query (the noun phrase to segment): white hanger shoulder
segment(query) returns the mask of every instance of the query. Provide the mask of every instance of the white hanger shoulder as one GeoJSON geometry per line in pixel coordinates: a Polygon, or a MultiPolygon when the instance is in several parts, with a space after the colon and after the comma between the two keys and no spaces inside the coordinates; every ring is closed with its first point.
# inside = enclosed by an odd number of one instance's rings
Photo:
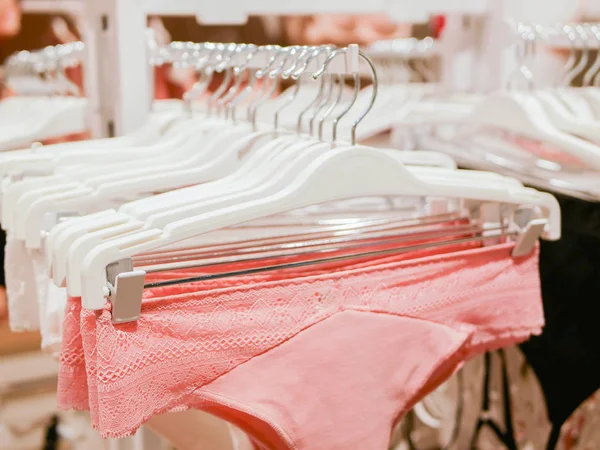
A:
{"type": "Polygon", "coordinates": [[[543,212],[549,223],[544,235],[550,239],[557,239],[560,235],[560,208],[554,196],[526,188],[512,189],[482,186],[477,191],[469,184],[467,188],[456,182],[446,183],[442,181],[430,182],[417,178],[395,158],[388,153],[370,148],[353,147],[333,150],[322,155],[302,170],[294,180],[290,180],[288,189],[266,198],[180,221],[165,227],[163,234],[160,230],[149,230],[136,236],[125,237],[101,244],[90,251],[83,261],[82,274],[82,299],[84,307],[91,309],[103,308],[107,291],[106,266],[117,261],[214,230],[235,225],[263,217],[317,204],[356,197],[379,196],[427,196],[461,198],[484,202],[492,202],[516,205],[537,205],[543,212]]]}

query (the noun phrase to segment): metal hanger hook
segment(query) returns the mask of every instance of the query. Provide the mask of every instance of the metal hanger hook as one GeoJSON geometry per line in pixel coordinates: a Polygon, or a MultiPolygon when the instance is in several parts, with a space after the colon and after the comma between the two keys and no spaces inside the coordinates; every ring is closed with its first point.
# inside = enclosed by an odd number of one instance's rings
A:
{"type": "Polygon", "coordinates": [[[581,40],[582,46],[582,53],[578,63],[567,73],[562,83],[566,86],[570,86],[573,81],[585,68],[589,60],[589,39],[588,35],[585,30],[581,25],[577,25],[573,26],[575,39],[571,41],[573,46],[573,53],[576,58],[575,45],[575,40],[578,36],[581,40]]]}
{"type": "Polygon", "coordinates": [[[584,86],[592,86],[595,82],[600,69],[600,28],[596,25],[591,25],[589,28],[590,33],[593,35],[596,40],[596,57],[593,64],[589,67],[584,76],[582,82],[584,86]]]}
{"type": "Polygon", "coordinates": [[[303,65],[292,74],[292,79],[298,79],[301,75],[305,73],[311,61],[322,53],[326,51],[331,51],[335,50],[335,47],[331,45],[321,46],[316,48],[307,58],[303,65]]]}
{"type": "Polygon", "coordinates": [[[572,25],[567,24],[565,25],[559,26],[560,30],[568,39],[571,50],[569,57],[564,67],[564,73],[563,78],[560,83],[563,85],[570,75],[571,72],[577,63],[577,59],[575,41],[577,37],[572,25]]]}
{"type": "Polygon", "coordinates": [[[338,95],[334,101],[327,109],[319,120],[318,131],[318,136],[319,140],[323,140],[323,127],[324,123],[334,110],[340,103],[342,99],[344,90],[344,77],[340,74],[336,74],[337,82],[332,87],[332,91],[337,83],[338,91],[338,95]]]}
{"type": "Polygon", "coordinates": [[[283,79],[289,79],[297,69],[299,64],[304,63],[310,56],[312,51],[313,51],[318,47],[312,46],[303,46],[300,53],[297,57],[294,62],[290,68],[283,71],[282,76],[283,79]]]}
{"type": "Polygon", "coordinates": [[[529,85],[531,81],[528,77],[529,73],[526,65],[529,52],[529,45],[530,33],[528,27],[523,23],[517,23],[516,30],[521,40],[519,45],[515,46],[515,57],[516,67],[508,79],[507,84],[507,89],[510,90],[514,85],[515,77],[523,77],[529,85]]]}
{"type": "Polygon", "coordinates": [[[273,46],[273,48],[269,50],[275,52],[270,58],[265,67],[256,71],[256,75],[258,79],[262,79],[268,72],[273,66],[278,59],[287,53],[288,49],[283,47],[277,46],[273,46]]]}
{"type": "MultiPolygon", "coordinates": [[[[378,90],[378,79],[376,70],[373,63],[362,51],[358,50],[358,56],[367,63],[371,72],[372,80],[372,94],[371,99],[367,107],[353,123],[351,129],[351,145],[356,145],[356,129],[360,123],[372,109],[376,101],[378,90]]],[[[331,53],[319,71],[315,72],[312,76],[315,79],[322,75],[327,69],[332,60],[341,54],[347,54],[349,50],[346,46],[346,48],[338,49],[331,53]]]]}

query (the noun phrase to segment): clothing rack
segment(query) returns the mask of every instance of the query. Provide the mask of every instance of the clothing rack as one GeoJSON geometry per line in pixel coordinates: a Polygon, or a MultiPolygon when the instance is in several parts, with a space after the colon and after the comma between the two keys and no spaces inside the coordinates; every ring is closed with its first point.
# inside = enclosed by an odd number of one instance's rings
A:
{"type": "MultiPolygon", "coordinates": [[[[90,59],[95,60],[87,66],[102,71],[105,64],[109,65],[112,77],[106,78],[107,82],[94,91],[90,99],[95,112],[93,132],[102,136],[122,133],[133,130],[144,122],[150,109],[152,78],[146,59],[147,36],[145,31],[147,15],[196,16],[201,23],[214,24],[243,23],[251,14],[278,15],[344,13],[352,14],[385,13],[397,21],[425,22],[433,13],[446,13],[462,15],[468,13],[483,13],[487,2],[480,0],[465,0],[449,2],[434,0],[419,2],[390,2],[379,0],[371,2],[354,1],[306,2],[280,2],[272,0],[263,0],[249,3],[239,0],[229,0],[225,3],[213,1],[183,0],[168,2],[161,0],[149,0],[134,2],[123,0],[112,0],[103,2],[89,2],[86,14],[87,29],[90,46],[90,59]]],[[[99,77],[98,73],[93,73],[91,77],[99,77]]]]}
{"type": "MultiPolygon", "coordinates": [[[[507,0],[462,0],[458,1],[426,0],[419,2],[355,1],[332,1],[278,2],[274,0],[261,0],[248,4],[242,0],[229,0],[225,2],[190,0],[167,1],[163,0],[145,0],[133,2],[126,0],[109,0],[101,2],[90,0],[26,0],[21,4],[25,13],[58,13],[72,15],[79,21],[88,52],[84,62],[86,90],[91,105],[89,118],[92,134],[97,137],[119,135],[135,129],[146,120],[152,99],[153,75],[147,58],[148,38],[145,21],[149,15],[176,16],[195,16],[202,24],[243,24],[249,15],[260,14],[269,15],[322,14],[328,13],[351,14],[383,13],[400,22],[425,22],[432,14],[443,14],[447,17],[444,32],[434,46],[441,59],[441,84],[449,90],[475,89],[488,91],[504,86],[514,66],[514,52],[509,46],[519,39],[507,19],[522,20],[519,1],[507,0]]],[[[569,41],[567,35],[546,40],[547,45],[570,48],[583,45],[583,40],[569,41]]]]}
{"type": "MultiPolygon", "coordinates": [[[[90,122],[93,135],[98,137],[123,134],[140,126],[146,119],[152,99],[152,73],[148,64],[146,51],[147,45],[146,18],[151,15],[174,16],[196,16],[199,22],[206,24],[237,24],[245,22],[250,14],[277,15],[342,13],[353,14],[383,13],[400,22],[425,22],[432,14],[445,14],[448,18],[443,38],[443,54],[454,55],[467,49],[465,35],[471,33],[463,20],[464,16],[489,16],[497,0],[458,0],[451,2],[440,0],[429,0],[418,2],[388,2],[384,0],[376,0],[371,2],[338,0],[326,2],[313,1],[303,2],[280,2],[272,0],[262,0],[249,4],[241,0],[229,0],[225,3],[216,1],[180,0],[173,2],[162,0],[146,0],[133,2],[126,0],[109,0],[101,2],[90,0],[26,0],[23,4],[24,11],[35,13],[69,13],[79,19],[88,52],[84,65],[85,69],[86,92],[91,102],[90,122]]],[[[471,71],[470,66],[463,69],[457,68],[453,57],[444,59],[445,72],[442,78],[453,84],[462,74],[471,71]]],[[[473,59],[464,58],[457,61],[460,66],[473,59]]]]}
{"type": "Polygon", "coordinates": [[[596,50],[600,45],[600,23],[578,23],[558,24],[550,26],[533,23],[518,23],[521,29],[526,28],[529,33],[529,38],[544,45],[566,50],[579,49],[596,50]]]}
{"type": "Polygon", "coordinates": [[[15,54],[7,59],[5,66],[8,71],[21,71],[39,73],[60,65],[60,67],[72,67],[77,65],[84,59],[84,46],[83,42],[72,42],[74,43],[62,44],[33,51],[22,51],[15,54]]]}
{"type": "Polygon", "coordinates": [[[126,0],[110,0],[99,2],[91,0],[24,0],[23,7],[24,12],[72,14],[79,21],[87,51],[84,64],[86,93],[90,101],[90,128],[95,137],[118,135],[134,130],[146,121],[152,99],[153,74],[147,59],[148,37],[146,26],[147,17],[152,15],[171,16],[195,16],[202,24],[243,24],[250,15],[260,14],[269,15],[324,14],[328,13],[349,14],[383,13],[400,22],[425,22],[433,14],[445,14],[446,22],[444,32],[436,44],[442,63],[441,81],[450,91],[475,86],[478,79],[488,89],[500,86],[515,63],[512,52],[507,55],[505,39],[491,38],[506,33],[506,18],[518,16],[519,5],[509,0],[457,0],[450,2],[439,0],[424,0],[420,2],[391,2],[376,0],[371,2],[338,0],[334,1],[280,2],[273,0],[262,0],[248,4],[242,0],[229,0],[225,2],[190,0],[167,1],[163,0],[146,0],[133,2],[126,0]],[[473,75],[475,67],[487,67],[486,73],[473,75]],[[474,49],[473,42],[483,43],[474,49]]]}

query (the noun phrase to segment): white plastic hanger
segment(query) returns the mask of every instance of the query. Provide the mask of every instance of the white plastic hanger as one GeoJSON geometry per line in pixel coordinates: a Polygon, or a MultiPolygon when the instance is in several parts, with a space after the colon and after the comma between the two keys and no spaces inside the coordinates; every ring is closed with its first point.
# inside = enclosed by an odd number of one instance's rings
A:
{"type": "Polygon", "coordinates": [[[589,168],[600,169],[600,147],[558,130],[548,117],[544,109],[537,100],[528,95],[515,92],[499,92],[488,96],[479,104],[475,106],[467,121],[471,124],[501,129],[523,135],[556,146],[568,154],[588,164],[589,168]]]}
{"type": "MultiPolygon", "coordinates": [[[[40,168],[51,172],[56,166],[55,153],[76,151],[75,156],[81,152],[90,149],[107,149],[150,145],[159,139],[168,128],[182,113],[176,109],[168,110],[162,109],[158,112],[152,112],[147,123],[130,134],[119,137],[68,142],[0,153],[0,176],[15,171],[40,170],[40,168]]],[[[66,154],[67,158],[71,155],[66,154]]]]}
{"type": "MultiPolygon", "coordinates": [[[[535,96],[542,104],[551,121],[561,130],[590,140],[595,143],[600,142],[600,122],[596,118],[590,105],[580,94],[580,89],[569,87],[572,81],[587,65],[589,58],[588,35],[581,25],[574,27],[568,26],[563,29],[570,42],[574,43],[578,33],[581,38],[584,48],[581,59],[575,65],[575,48],[572,49],[571,58],[572,62],[567,64],[568,69],[561,83],[565,86],[552,89],[535,92],[535,96]]],[[[531,32],[529,38],[525,37],[526,53],[530,53],[531,58],[535,56],[535,35],[545,35],[542,27],[536,26],[531,32]]]]}
{"type": "MultiPolygon", "coordinates": [[[[106,200],[106,196],[96,193],[90,185],[95,181],[94,174],[100,172],[120,168],[122,169],[121,173],[113,176],[118,178],[127,176],[127,171],[123,169],[123,164],[117,164],[113,166],[109,165],[83,170],[75,166],[75,171],[70,174],[71,178],[79,179],[82,188],[77,191],[72,191],[69,204],[64,206],[69,208],[86,210],[86,197],[90,200],[97,198],[99,202],[106,200]]],[[[190,129],[185,133],[181,133],[170,138],[168,142],[173,146],[179,144],[179,151],[191,153],[198,145],[198,141],[203,139],[202,134],[190,129]]],[[[165,153],[175,158],[179,153],[164,151],[168,149],[165,144],[159,143],[153,147],[156,153],[163,152],[163,158],[159,158],[158,163],[163,162],[163,165],[155,164],[155,167],[164,167],[165,160],[164,155],[165,153]]],[[[84,152],[75,153],[81,156],[81,160],[89,162],[95,158],[102,158],[106,159],[106,154],[101,151],[95,153],[87,150],[87,154],[84,152]]],[[[23,210],[18,210],[17,214],[20,219],[15,222],[14,227],[22,232],[22,228],[25,218],[28,214],[26,204],[23,204],[23,210]]],[[[56,197],[52,196],[57,190],[58,186],[47,186],[47,194],[51,195],[50,202],[56,201],[56,197]]],[[[209,128],[214,125],[214,121],[212,122],[207,120],[197,127],[201,130],[209,128]]],[[[137,150],[138,154],[143,157],[148,149],[142,147],[138,149],[130,149],[130,153],[137,150]]],[[[10,198],[5,201],[11,205],[17,203],[18,198],[10,198]]],[[[128,198],[133,199],[139,194],[136,192],[130,192],[128,198]]],[[[71,189],[71,185],[67,178],[65,182],[65,187],[71,189]]],[[[45,191],[39,190],[37,196],[42,196],[45,191]]],[[[65,152],[60,154],[65,157],[69,154],[65,152]]],[[[77,159],[73,155],[69,155],[71,159],[77,159]]],[[[16,190],[13,195],[19,195],[16,190]]],[[[118,159],[120,158],[110,158],[109,160],[118,159]]],[[[8,226],[13,226],[9,221],[8,226]]]]}
{"type": "MultiPolygon", "coordinates": [[[[56,202],[62,200],[62,207],[76,210],[85,209],[85,204],[96,197],[100,203],[103,198],[109,198],[115,195],[121,195],[125,198],[134,198],[138,192],[145,192],[149,190],[163,190],[178,186],[211,180],[231,171],[239,163],[238,151],[232,149],[230,142],[234,142],[253,130],[247,124],[228,129],[226,133],[218,135],[209,143],[203,151],[194,156],[194,159],[207,159],[208,163],[197,169],[188,169],[187,166],[192,165],[190,160],[181,162],[172,167],[162,164],[149,165],[149,175],[139,178],[145,174],[143,170],[137,169],[130,173],[122,172],[115,176],[120,180],[112,184],[105,182],[116,177],[112,175],[106,178],[90,179],[90,173],[84,173],[83,177],[88,178],[81,190],[61,195],[53,194],[46,197],[46,207],[43,201],[36,200],[37,209],[34,213],[32,204],[28,206],[23,205],[23,210],[19,212],[19,219],[14,227],[22,231],[25,237],[25,229],[34,228],[41,216],[59,206],[56,202]],[[97,188],[95,192],[86,191],[85,186],[97,188]],[[221,146],[230,149],[227,153],[221,152],[221,146]],[[177,166],[186,168],[179,172],[175,171],[177,166]],[[29,224],[35,224],[29,226],[25,226],[26,216],[29,224]],[[134,176],[138,176],[131,181],[126,178],[134,176]],[[215,154],[218,158],[212,158],[210,154],[215,154]],[[155,176],[157,169],[159,173],[155,176]]],[[[36,241],[36,249],[39,242],[39,233],[32,233],[26,242],[36,241]]],[[[214,122],[208,124],[204,123],[202,127],[214,129],[214,122]]],[[[265,132],[251,133],[255,138],[265,132]]],[[[268,133],[272,133],[270,127],[268,133]]],[[[57,191],[54,186],[53,192],[57,191]]]]}
{"type": "MultiPolygon", "coordinates": [[[[265,167],[262,172],[262,176],[258,178],[255,175],[245,180],[242,176],[237,186],[233,175],[230,181],[226,182],[222,180],[202,186],[191,188],[187,188],[186,191],[194,192],[195,196],[195,201],[190,204],[190,200],[182,202],[184,205],[180,209],[168,207],[172,211],[165,211],[165,205],[170,205],[172,201],[165,201],[171,194],[165,194],[165,200],[160,196],[155,199],[141,200],[140,203],[148,205],[155,203],[161,205],[163,211],[168,216],[162,215],[162,223],[169,223],[165,218],[180,215],[191,214],[195,210],[197,215],[208,209],[213,208],[226,199],[223,195],[229,193],[230,197],[229,201],[240,198],[240,194],[245,195],[251,187],[257,185],[261,188],[260,192],[254,192],[254,195],[260,196],[263,192],[265,195],[270,191],[266,188],[275,189],[279,189],[278,185],[273,183],[285,183],[286,177],[277,176],[273,180],[273,175],[280,175],[276,165],[271,165],[270,168],[265,167]],[[216,188],[221,184],[229,188],[224,191],[220,191],[216,188]],[[200,195],[207,192],[214,194],[205,196],[200,195]],[[247,184],[249,180],[252,184],[247,184]],[[200,202],[200,198],[205,199],[200,202]]],[[[296,157],[300,156],[305,163],[311,162],[314,158],[319,156],[322,152],[329,148],[329,144],[324,144],[319,141],[312,142],[307,141],[299,144],[299,148],[304,148],[303,152],[297,152],[296,157]]],[[[474,177],[471,186],[476,189],[483,181],[489,182],[502,180],[502,185],[505,185],[503,177],[494,175],[482,174],[477,174],[476,180],[474,177]]],[[[62,248],[57,251],[58,255],[56,258],[59,261],[64,261],[64,256],[68,249],[76,246],[73,242],[83,235],[74,233],[69,238],[65,238],[64,242],[67,248],[62,248]]],[[[414,163],[418,160],[413,156],[419,153],[402,153],[395,151],[394,157],[400,160],[407,160],[414,163]]],[[[276,159],[279,165],[287,161],[296,161],[296,159],[290,157],[295,155],[291,152],[289,153],[279,153],[276,159]]],[[[457,177],[452,178],[453,182],[460,182],[466,188],[469,177],[465,178],[465,174],[462,173],[457,177]]],[[[72,278],[77,276],[70,276],[68,284],[70,287],[70,292],[77,292],[76,286],[80,283],[72,278]]],[[[89,246],[89,241],[86,245],[80,240],[80,248],[74,251],[76,255],[85,254],[88,250],[82,251],[81,248],[89,246]]],[[[68,263],[72,271],[76,271],[80,263],[74,264],[68,263]]],[[[424,163],[426,154],[422,154],[418,159],[419,164],[424,163]]],[[[265,161],[264,154],[257,153],[257,161],[261,160],[265,161]]],[[[448,182],[448,173],[440,174],[438,171],[431,176],[446,176],[448,182]]],[[[56,269],[55,273],[61,273],[65,272],[61,269],[56,269]]],[[[158,225],[150,221],[146,225],[158,225]]],[[[117,221],[115,225],[120,226],[122,222],[117,221]]],[[[419,173],[424,174],[424,169],[419,173]]],[[[157,217],[151,220],[159,220],[157,217]]],[[[61,262],[55,263],[56,264],[63,264],[61,262]]],[[[83,232],[80,228],[79,233],[83,232]]],[[[125,206],[122,210],[126,210],[125,206]]],[[[74,293],[71,295],[78,295],[74,293]]]]}
{"type": "MultiPolygon", "coordinates": [[[[526,188],[500,189],[494,186],[481,186],[479,190],[473,189],[472,184],[460,184],[469,175],[455,176],[461,172],[438,169],[438,176],[432,176],[433,169],[428,169],[429,173],[421,178],[414,175],[394,156],[398,152],[355,146],[326,151],[308,164],[300,164],[294,177],[285,189],[269,196],[172,223],[161,230],[151,229],[100,244],[91,250],[84,259],[81,268],[82,292],[82,305],[89,309],[102,309],[108,294],[106,268],[109,264],[183,240],[215,230],[272,215],[321,203],[365,196],[431,196],[469,199],[473,201],[501,203],[518,207],[524,205],[537,205],[548,222],[545,237],[552,239],[560,238],[560,211],[558,203],[553,196],[526,188]]],[[[348,50],[334,51],[327,61],[330,61],[338,54],[348,50]]]]}
{"type": "MultiPolygon", "coordinates": [[[[48,241],[50,244],[54,239],[54,235],[59,233],[59,231],[62,231],[62,228],[68,229],[68,224],[63,224],[63,227],[58,226],[53,229],[50,234],[48,241]]],[[[108,223],[115,225],[122,223],[118,218],[119,217],[115,211],[115,217],[111,218],[108,223]],[[116,221],[113,219],[117,219],[116,221]]],[[[53,265],[57,266],[56,259],[56,252],[53,252],[53,265]]],[[[77,231],[74,226],[74,235],[72,235],[73,239],[76,234],[77,236],[77,231]]],[[[94,223],[91,227],[95,227],[98,225],[94,223]]],[[[79,221],[77,225],[81,225],[81,221],[79,221]]],[[[60,273],[60,269],[56,272],[60,273]]],[[[252,135],[249,140],[252,140],[252,135]]],[[[281,138],[282,139],[286,139],[285,137],[281,138]]],[[[94,231],[92,230],[85,230],[88,231],[94,231]]],[[[80,231],[83,232],[83,230],[80,231]]]]}
{"type": "Polygon", "coordinates": [[[478,192],[469,185],[467,189],[457,183],[433,182],[415,177],[395,158],[386,152],[370,148],[353,147],[327,152],[299,173],[286,190],[275,195],[242,205],[237,205],[168,225],[162,230],[149,230],[102,244],[90,251],[82,264],[82,294],[84,307],[91,309],[101,309],[105,301],[107,283],[105,270],[109,264],[217,229],[235,225],[259,218],[316,204],[362,196],[429,196],[459,198],[516,205],[538,205],[550,223],[545,236],[556,240],[560,235],[560,210],[557,201],[550,195],[525,188],[509,190],[482,186],[478,192]]]}
{"type": "MultiPolygon", "coordinates": [[[[24,155],[18,155],[18,159],[3,163],[0,158],[0,174],[21,168],[25,165],[36,168],[43,167],[53,168],[57,166],[61,158],[71,163],[84,162],[90,163],[95,161],[99,163],[107,161],[106,155],[102,152],[97,153],[80,151],[76,149],[85,149],[89,147],[106,150],[114,149],[119,151],[112,155],[109,161],[128,160],[140,159],[141,155],[138,149],[127,149],[119,146],[138,145],[145,142],[129,138],[117,138],[113,140],[108,139],[79,145],[75,143],[67,145],[56,146],[52,147],[58,154],[51,157],[45,154],[41,157],[42,161],[38,155],[32,156],[28,154],[24,155]]],[[[181,112],[173,111],[173,106],[162,108],[159,102],[156,108],[160,111],[146,128],[139,131],[135,136],[143,136],[146,129],[159,127],[165,129],[164,123],[170,124],[181,112]]],[[[187,124],[180,122],[176,127],[178,141],[172,142],[173,148],[177,150],[180,146],[179,142],[186,137],[181,132],[187,124]]],[[[157,155],[167,155],[172,154],[163,146],[157,145],[157,155]]],[[[188,133],[192,133],[193,127],[198,128],[198,122],[188,121],[188,133]]],[[[153,152],[147,152],[144,156],[151,157],[153,152]]],[[[208,126],[208,122],[204,119],[203,123],[208,126]]]]}
{"type": "Polygon", "coordinates": [[[67,135],[83,133],[88,129],[86,121],[86,115],[88,107],[88,101],[84,98],[74,98],[55,99],[49,106],[43,115],[36,115],[33,120],[21,122],[19,126],[11,129],[5,128],[0,139],[0,151],[5,150],[22,148],[34,142],[67,135]]]}
{"type": "MultiPolygon", "coordinates": [[[[86,210],[86,204],[100,205],[114,198],[134,198],[141,193],[166,190],[195,183],[201,183],[222,177],[231,172],[239,165],[241,148],[239,142],[236,146],[232,145],[245,135],[260,136],[263,132],[252,132],[250,125],[239,125],[228,129],[226,133],[219,134],[200,152],[191,159],[170,165],[150,165],[146,176],[143,170],[138,169],[129,173],[121,172],[116,176],[119,180],[115,182],[106,182],[116,177],[113,175],[87,180],[81,188],[61,194],[52,194],[29,203],[21,203],[18,209],[15,224],[18,238],[24,239],[30,248],[38,248],[40,244],[40,219],[47,213],[65,208],[77,211],[86,210]],[[195,168],[195,160],[205,160],[208,162],[195,168]],[[222,147],[228,150],[223,152],[222,147]]],[[[245,141],[240,141],[243,147],[245,141]]],[[[270,127],[268,133],[272,133],[270,127]]]]}
{"type": "Polygon", "coordinates": [[[600,142],[600,121],[586,119],[580,118],[567,109],[567,108],[552,92],[546,91],[539,91],[534,94],[536,99],[544,106],[544,110],[553,124],[561,131],[591,140],[593,142],[600,142]]]}

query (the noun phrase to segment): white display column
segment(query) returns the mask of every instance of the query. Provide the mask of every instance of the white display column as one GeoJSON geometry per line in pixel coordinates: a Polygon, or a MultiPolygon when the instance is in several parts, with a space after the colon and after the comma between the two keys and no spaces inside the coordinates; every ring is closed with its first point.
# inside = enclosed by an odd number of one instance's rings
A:
{"type": "Polygon", "coordinates": [[[143,2],[134,0],[86,0],[85,10],[82,25],[83,39],[86,45],[85,78],[86,92],[90,100],[90,121],[94,137],[103,137],[121,135],[137,128],[146,121],[153,95],[153,78],[148,60],[147,29],[147,17],[143,7],[143,2]]]}

